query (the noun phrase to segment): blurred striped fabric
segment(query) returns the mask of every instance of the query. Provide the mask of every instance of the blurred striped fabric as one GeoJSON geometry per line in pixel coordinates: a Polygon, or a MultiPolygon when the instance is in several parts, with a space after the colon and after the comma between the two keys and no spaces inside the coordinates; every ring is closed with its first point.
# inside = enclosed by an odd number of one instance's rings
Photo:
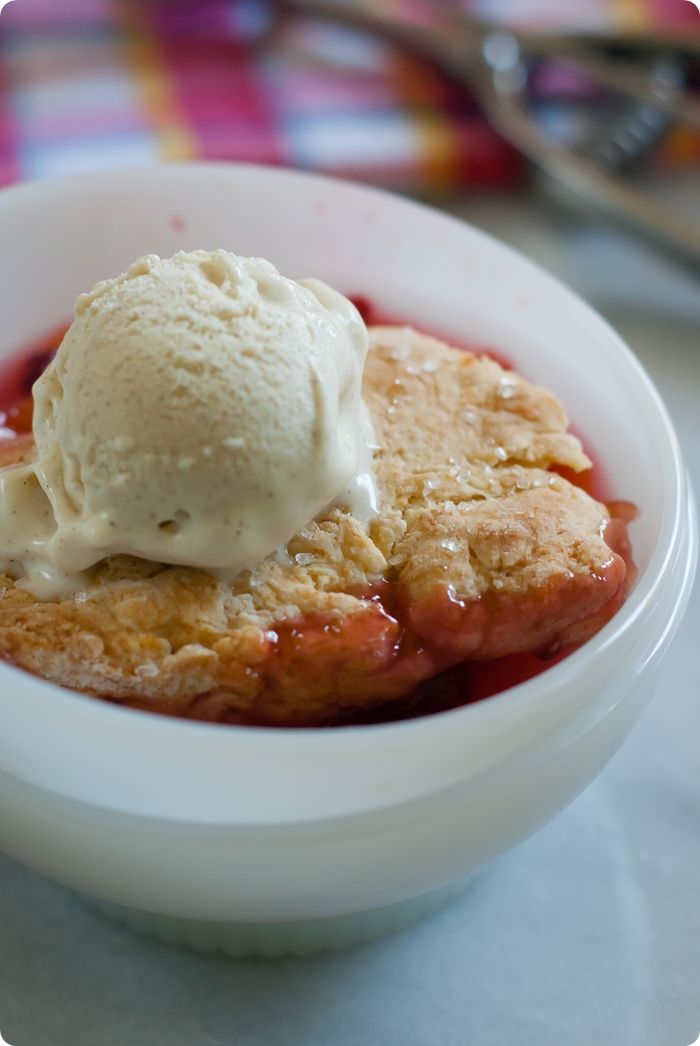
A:
{"type": "MultiPolygon", "coordinates": [[[[0,16],[0,183],[168,159],[204,159],[258,161],[324,171],[422,193],[469,186],[502,188],[518,183],[524,163],[483,120],[470,97],[420,60],[362,33],[280,13],[272,0],[11,0],[0,16]]],[[[688,0],[472,0],[477,13],[498,19],[572,25],[650,24],[656,19],[700,22],[700,15],[688,0]]],[[[697,151],[697,142],[685,139],[674,144],[679,153],[697,151]]],[[[392,0],[377,0],[390,8],[392,0]]]]}

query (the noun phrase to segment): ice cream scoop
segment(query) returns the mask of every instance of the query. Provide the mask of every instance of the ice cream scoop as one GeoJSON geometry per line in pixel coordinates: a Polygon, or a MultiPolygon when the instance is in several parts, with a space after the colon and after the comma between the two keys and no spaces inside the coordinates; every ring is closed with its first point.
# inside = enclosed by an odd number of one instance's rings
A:
{"type": "Polygon", "coordinates": [[[270,555],[348,488],[367,460],[367,427],[360,393],[368,334],[356,308],[345,298],[317,280],[293,281],[282,276],[269,261],[221,252],[194,251],[163,260],[153,254],[137,260],[122,276],[103,282],[77,300],[75,318],[50,366],[34,387],[36,461],[0,477],[0,559],[37,557],[51,570],[67,575],[86,569],[108,555],[126,553],[160,562],[236,572],[270,555]]]}

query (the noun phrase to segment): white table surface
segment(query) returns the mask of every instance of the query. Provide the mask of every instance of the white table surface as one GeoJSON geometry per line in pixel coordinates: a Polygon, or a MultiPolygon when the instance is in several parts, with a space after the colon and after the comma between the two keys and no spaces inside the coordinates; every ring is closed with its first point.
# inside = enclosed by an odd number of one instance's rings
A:
{"type": "MultiPolygon", "coordinates": [[[[668,658],[663,684],[634,734],[595,783],[550,826],[495,864],[456,904],[402,935],[344,953],[270,963],[199,956],[142,940],[104,921],[75,897],[7,859],[0,859],[0,1030],[13,1046],[386,1046],[689,1046],[700,1033],[700,594],[697,586],[689,614],[668,658]]],[[[560,215],[543,205],[479,201],[460,207],[462,214],[526,250],[578,289],[611,319],[650,369],[673,414],[698,491],[700,475],[700,283],[607,230],[560,215]]]]}

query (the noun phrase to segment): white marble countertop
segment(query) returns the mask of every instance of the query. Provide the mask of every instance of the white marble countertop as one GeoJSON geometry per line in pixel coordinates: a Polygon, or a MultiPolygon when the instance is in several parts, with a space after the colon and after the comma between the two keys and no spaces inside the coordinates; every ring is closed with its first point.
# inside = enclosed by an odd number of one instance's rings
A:
{"type": "MultiPolygon", "coordinates": [[[[145,941],[107,923],[75,897],[6,859],[0,859],[0,1030],[13,1046],[388,1046],[592,1046],[689,1046],[700,1032],[700,590],[696,587],[689,614],[667,660],[664,681],[636,731],[597,781],[550,826],[495,864],[457,903],[407,933],[344,953],[270,963],[199,956],[145,941]]],[[[479,201],[461,207],[459,212],[529,252],[590,299],[617,327],[646,364],[672,411],[696,485],[700,489],[700,282],[608,230],[561,215],[538,203],[479,201]]]]}

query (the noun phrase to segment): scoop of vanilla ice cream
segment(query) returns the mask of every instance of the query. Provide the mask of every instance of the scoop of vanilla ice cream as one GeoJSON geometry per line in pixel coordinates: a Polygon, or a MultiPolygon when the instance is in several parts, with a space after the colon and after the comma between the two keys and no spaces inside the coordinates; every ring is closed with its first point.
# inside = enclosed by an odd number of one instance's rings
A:
{"type": "Polygon", "coordinates": [[[124,553],[168,563],[236,571],[255,564],[283,544],[348,487],[362,461],[365,433],[360,386],[369,338],[359,313],[347,299],[315,279],[295,282],[282,276],[269,261],[221,252],[194,251],[163,260],[153,254],[137,260],[122,276],[103,282],[77,300],[75,318],[52,364],[34,386],[37,459],[31,467],[51,506],[56,528],[43,541],[42,557],[61,572],[81,571],[110,554],[124,553]]]}

